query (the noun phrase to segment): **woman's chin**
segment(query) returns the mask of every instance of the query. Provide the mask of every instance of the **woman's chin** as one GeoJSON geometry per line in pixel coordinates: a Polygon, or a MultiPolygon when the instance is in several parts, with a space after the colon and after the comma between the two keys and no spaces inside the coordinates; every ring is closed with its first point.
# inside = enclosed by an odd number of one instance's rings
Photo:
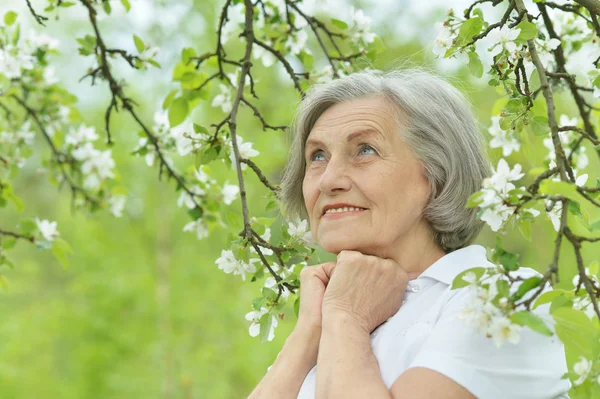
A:
{"type": "Polygon", "coordinates": [[[324,239],[326,240],[320,240],[319,244],[322,249],[327,252],[332,253],[337,255],[340,252],[344,250],[351,250],[360,252],[360,248],[364,247],[364,243],[359,242],[352,240],[344,240],[334,239],[330,240],[324,239]]]}

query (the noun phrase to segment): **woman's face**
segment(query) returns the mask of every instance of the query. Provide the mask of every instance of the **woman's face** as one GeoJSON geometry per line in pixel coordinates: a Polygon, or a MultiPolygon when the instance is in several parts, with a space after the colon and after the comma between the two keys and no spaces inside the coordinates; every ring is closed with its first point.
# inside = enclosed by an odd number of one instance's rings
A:
{"type": "Polygon", "coordinates": [[[343,250],[353,250],[372,255],[385,256],[398,246],[416,240],[427,231],[427,223],[421,216],[429,198],[430,188],[424,169],[409,147],[401,139],[393,115],[398,112],[382,97],[369,97],[347,103],[334,105],[325,111],[316,122],[307,139],[305,157],[307,165],[303,182],[303,196],[308,213],[312,234],[317,242],[325,251],[336,254],[343,250]],[[325,207],[334,205],[336,209],[344,206],[339,203],[364,209],[323,214],[325,207]]]}

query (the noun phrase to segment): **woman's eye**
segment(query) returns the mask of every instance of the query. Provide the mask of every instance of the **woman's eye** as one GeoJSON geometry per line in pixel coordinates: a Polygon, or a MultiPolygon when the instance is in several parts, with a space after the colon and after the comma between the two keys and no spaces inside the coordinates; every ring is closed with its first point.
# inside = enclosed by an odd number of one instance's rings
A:
{"type": "Polygon", "coordinates": [[[319,159],[315,159],[316,156],[321,155],[321,156],[323,155],[319,153],[322,153],[322,150],[318,150],[314,152],[313,152],[310,157],[311,162],[312,161],[316,161],[319,159]]]}
{"type": "MultiPolygon", "coordinates": [[[[377,154],[376,150],[374,148],[367,144],[363,145],[361,148],[360,154],[365,154],[362,152],[366,149],[371,151],[375,154],[377,154]]],[[[366,154],[364,155],[369,155],[367,154],[366,154]]]]}

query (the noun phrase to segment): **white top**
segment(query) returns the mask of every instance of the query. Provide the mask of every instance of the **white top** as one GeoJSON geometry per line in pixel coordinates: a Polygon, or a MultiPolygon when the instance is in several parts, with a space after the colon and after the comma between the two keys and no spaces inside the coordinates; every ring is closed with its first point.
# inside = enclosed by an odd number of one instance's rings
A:
{"type": "MultiPolygon", "coordinates": [[[[378,362],[383,382],[389,388],[402,373],[412,367],[426,367],[445,375],[464,387],[479,399],[567,399],[571,384],[568,379],[560,379],[567,370],[563,343],[555,335],[548,337],[524,327],[520,332],[520,343],[515,345],[506,341],[500,349],[494,345],[493,340],[482,335],[456,317],[469,299],[469,288],[450,290],[454,277],[466,269],[478,266],[493,267],[493,263],[487,261],[485,248],[479,245],[471,245],[445,255],[433,264],[414,280],[409,281],[403,304],[398,312],[375,330],[371,335],[371,347],[378,362]]],[[[315,399],[316,365],[307,375],[299,392],[298,399],[315,399]]],[[[554,323],[549,313],[549,303],[538,307],[533,311],[553,327],[554,323]]],[[[527,277],[541,274],[530,268],[520,268],[515,274],[527,277]]]]}

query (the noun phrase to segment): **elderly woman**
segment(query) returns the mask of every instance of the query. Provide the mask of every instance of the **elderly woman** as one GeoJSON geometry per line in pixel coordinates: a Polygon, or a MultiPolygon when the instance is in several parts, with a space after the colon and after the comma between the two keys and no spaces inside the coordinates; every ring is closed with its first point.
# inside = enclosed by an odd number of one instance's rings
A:
{"type": "MultiPolygon", "coordinates": [[[[556,336],[548,337],[523,328],[518,344],[507,343],[500,348],[457,317],[470,300],[469,289],[450,290],[454,277],[468,268],[493,265],[487,261],[485,247],[472,244],[483,224],[476,219],[476,209],[467,209],[464,205],[490,171],[478,125],[463,94],[443,80],[423,71],[362,72],[314,87],[301,104],[292,129],[294,139],[283,179],[282,202],[289,215],[308,219],[313,237],[323,250],[337,255],[336,261],[305,268],[301,274],[301,299],[298,323],[273,364],[250,398],[365,398],[449,399],[453,398],[510,399],[566,398],[571,384],[561,376],[567,371],[563,346],[556,336]]],[[[540,306],[535,313],[547,317],[548,309],[540,306]]],[[[519,269],[526,277],[536,272],[531,269],[519,269]]]]}

